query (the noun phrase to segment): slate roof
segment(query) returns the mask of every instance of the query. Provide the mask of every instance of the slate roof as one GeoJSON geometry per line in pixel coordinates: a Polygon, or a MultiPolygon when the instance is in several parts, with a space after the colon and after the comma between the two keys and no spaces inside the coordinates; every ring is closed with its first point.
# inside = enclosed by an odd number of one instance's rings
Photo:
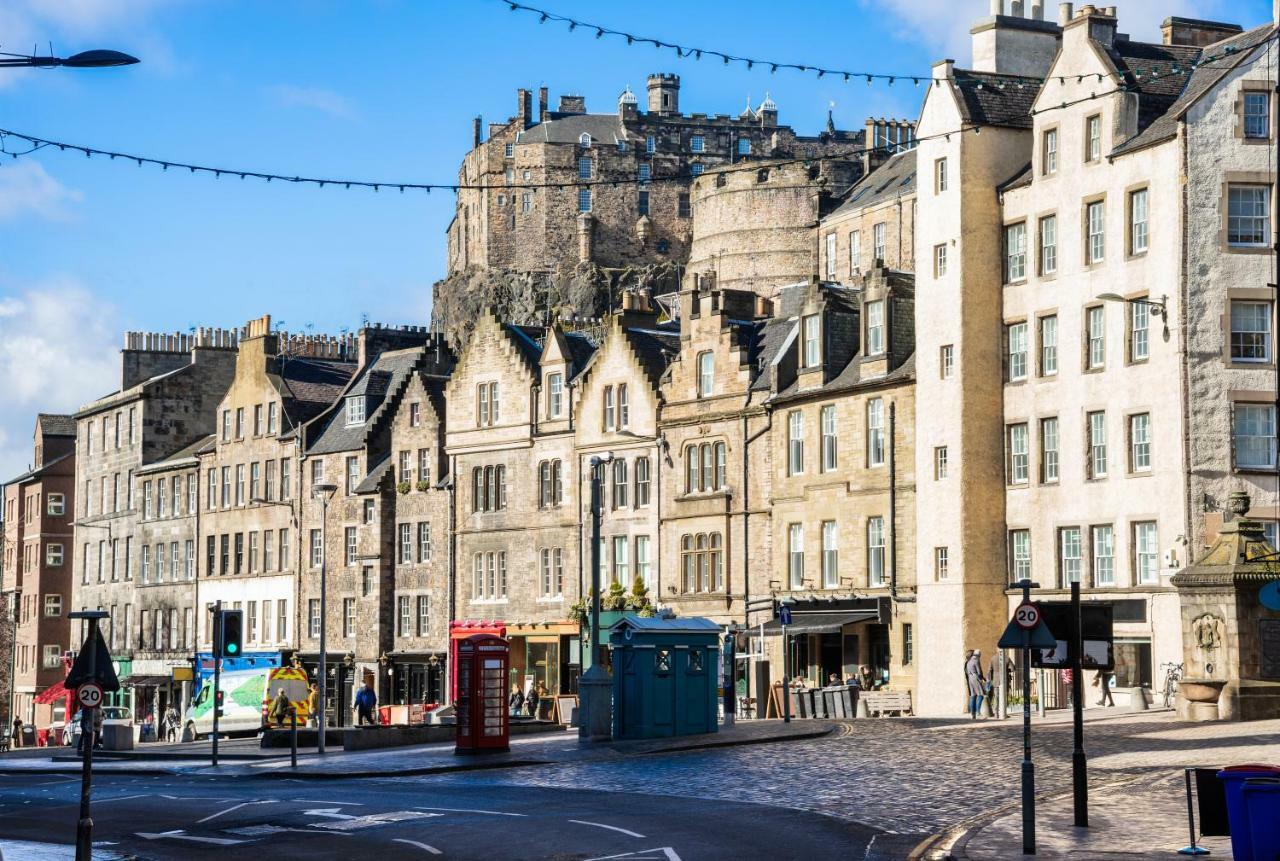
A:
{"type": "Polygon", "coordinates": [[[412,370],[425,349],[418,347],[401,350],[383,352],[352,382],[349,388],[334,395],[326,406],[332,409],[325,426],[308,446],[309,453],[319,454],[357,450],[364,446],[367,431],[374,423],[379,411],[384,405],[389,391],[394,391],[412,370]],[[366,397],[365,423],[347,426],[343,401],[350,396],[362,396],[366,397]]]}
{"type": "Polygon", "coordinates": [[[1033,179],[1033,164],[1029,162],[1016,172],[1008,179],[998,185],[996,189],[999,194],[1012,189],[1023,186],[1030,185],[1033,179]]]}
{"type": "Polygon", "coordinates": [[[1191,74],[1191,64],[1201,53],[1200,49],[1190,46],[1177,46],[1139,42],[1117,38],[1107,53],[1123,75],[1124,87],[1138,94],[1138,129],[1139,133],[1168,111],[1183,91],[1191,74]],[[1141,76],[1136,75],[1134,69],[1141,70],[1141,76]],[[1152,74],[1154,68],[1159,74],[1152,74]]]}
{"type": "Polygon", "coordinates": [[[536,367],[540,361],[543,348],[542,340],[545,336],[545,330],[540,327],[509,324],[502,324],[503,329],[510,335],[513,342],[526,360],[536,367]]]}
{"type": "Polygon", "coordinates": [[[283,361],[281,376],[285,385],[284,410],[296,427],[314,418],[332,405],[349,383],[356,370],[356,363],[303,357],[292,357],[283,361]]]}
{"type": "Polygon", "coordinates": [[[656,385],[671,363],[679,355],[680,343],[678,324],[664,324],[651,327],[632,327],[625,329],[625,335],[651,382],[656,385]]]}
{"type": "Polygon", "coordinates": [[[76,436],[76,425],[74,416],[67,414],[54,414],[40,413],[36,418],[42,430],[46,435],[55,436],[65,436],[72,437],[76,436]]]}
{"type": "MultiPolygon", "coordinates": [[[[1188,76],[1180,71],[1177,77],[1183,83],[1173,99],[1167,101],[1163,112],[1140,128],[1137,134],[1113,149],[1111,157],[1139,150],[1172,138],[1176,135],[1179,121],[1190,107],[1223,78],[1237,63],[1223,58],[1198,68],[1188,76]]],[[[1263,42],[1274,33],[1274,25],[1269,23],[1211,45],[1181,61],[1186,65],[1199,56],[1216,56],[1227,53],[1243,55],[1263,42]]],[[[1155,101],[1167,98],[1167,94],[1155,92],[1155,101]]],[[[1143,112],[1140,108],[1140,121],[1143,112]]]]}
{"type": "Polygon", "coordinates": [[[570,378],[574,377],[586,367],[598,346],[583,332],[567,332],[563,333],[568,349],[570,364],[570,378]]]}
{"type": "Polygon", "coordinates": [[[575,114],[554,118],[540,123],[520,133],[519,139],[521,143],[537,142],[577,144],[583,132],[590,134],[594,143],[613,145],[620,139],[627,140],[626,130],[617,114],[575,114]]]}
{"type": "Polygon", "coordinates": [[[392,465],[392,459],[389,452],[372,468],[369,473],[355,488],[356,494],[376,492],[383,479],[388,473],[392,465]]]}
{"type": "Polygon", "coordinates": [[[838,216],[843,213],[856,211],[907,194],[914,194],[916,190],[916,174],[917,164],[916,149],[894,155],[857,183],[847,192],[845,200],[827,217],[838,216]]]}
{"type": "Polygon", "coordinates": [[[20,483],[39,477],[52,467],[64,460],[74,455],[74,451],[70,451],[51,460],[44,463],[41,467],[30,470],[4,483],[5,486],[20,483]]]}
{"type": "Polygon", "coordinates": [[[211,450],[216,444],[216,434],[208,434],[162,458],[157,461],[140,468],[139,472],[143,473],[171,468],[175,466],[177,462],[189,459],[195,459],[198,454],[204,451],[211,450]]]}
{"type": "Polygon", "coordinates": [[[953,89],[958,93],[963,122],[971,124],[1023,128],[1032,128],[1031,111],[1041,83],[1039,78],[1003,74],[997,75],[969,70],[953,69],[953,89]]]}

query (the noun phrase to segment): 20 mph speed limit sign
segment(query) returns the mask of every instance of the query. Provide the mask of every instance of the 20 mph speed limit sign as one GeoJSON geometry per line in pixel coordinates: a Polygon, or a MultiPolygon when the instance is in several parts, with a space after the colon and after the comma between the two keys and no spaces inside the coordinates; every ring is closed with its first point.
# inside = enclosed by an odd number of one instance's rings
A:
{"type": "Polygon", "coordinates": [[[102,687],[97,682],[89,682],[80,686],[77,690],[76,694],[79,704],[84,708],[95,708],[101,705],[104,696],[102,687]]]}
{"type": "Polygon", "coordinates": [[[1039,610],[1034,604],[1028,603],[1024,603],[1016,607],[1013,618],[1015,623],[1021,628],[1025,630],[1029,630],[1035,628],[1039,623],[1041,619],[1041,615],[1039,610]]]}

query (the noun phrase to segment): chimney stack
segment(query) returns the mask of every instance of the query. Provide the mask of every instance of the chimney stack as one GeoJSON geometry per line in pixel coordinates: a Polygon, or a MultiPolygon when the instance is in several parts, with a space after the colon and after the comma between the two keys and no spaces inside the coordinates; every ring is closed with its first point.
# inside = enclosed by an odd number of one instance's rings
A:
{"type": "Polygon", "coordinates": [[[546,122],[548,118],[548,107],[549,103],[548,88],[544,86],[539,88],[539,107],[538,122],[546,122]]]}
{"type": "Polygon", "coordinates": [[[479,146],[482,141],[482,117],[478,115],[473,118],[473,148],[479,146]]]}
{"type": "Polygon", "coordinates": [[[528,129],[532,124],[532,107],[531,90],[520,88],[518,91],[518,117],[521,129],[528,129]]]}

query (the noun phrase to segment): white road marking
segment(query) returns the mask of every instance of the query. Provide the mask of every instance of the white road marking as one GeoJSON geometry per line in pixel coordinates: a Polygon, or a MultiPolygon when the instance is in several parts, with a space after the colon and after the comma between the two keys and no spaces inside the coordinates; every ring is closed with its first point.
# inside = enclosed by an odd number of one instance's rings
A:
{"type": "MultiPolygon", "coordinates": [[[[329,804],[333,803],[332,800],[318,800],[296,799],[287,799],[293,803],[320,804],[329,804]]],[[[364,806],[363,803],[346,801],[341,802],[342,806],[364,806]]]]}
{"type": "Polygon", "coordinates": [[[341,807],[333,807],[335,808],[315,809],[311,809],[303,811],[303,815],[320,816],[344,820],[348,820],[357,818],[356,816],[340,813],[341,807]]]}
{"type": "Polygon", "coordinates": [[[437,855],[442,854],[441,850],[435,848],[427,844],[412,840],[401,838],[394,838],[392,842],[398,842],[410,845],[424,850],[432,854],[437,855]]]}
{"type": "MultiPolygon", "coordinates": [[[[223,832],[248,837],[258,837],[267,836],[278,833],[289,832],[316,835],[317,831],[306,828],[297,828],[267,824],[228,828],[223,832]]],[[[351,833],[340,832],[327,832],[339,836],[355,836],[351,833]]]]}
{"type": "Polygon", "coordinates": [[[136,794],[127,796],[115,797],[98,799],[94,799],[94,803],[97,804],[137,799],[151,797],[147,794],[136,794]]]}
{"type": "Polygon", "coordinates": [[[248,841],[223,838],[200,837],[184,834],[182,830],[174,830],[169,832],[153,833],[138,832],[137,836],[150,840],[165,839],[171,839],[205,843],[217,845],[237,845],[248,841]]]}
{"type": "Polygon", "coordinates": [[[197,824],[202,824],[224,815],[245,807],[258,804],[264,804],[277,803],[277,800],[270,799],[268,800],[259,800],[243,802],[217,812],[197,821],[197,824]]]}
{"type": "MultiPolygon", "coordinates": [[[[443,817],[441,813],[429,813],[407,810],[402,811],[393,811],[356,817],[324,811],[323,814],[341,820],[332,822],[314,823],[314,828],[336,831],[347,831],[360,830],[385,824],[421,819],[443,817]]],[[[317,811],[306,811],[315,815],[317,811]]]]}
{"type": "Polygon", "coordinates": [[[573,819],[567,820],[573,823],[591,826],[614,831],[630,836],[643,839],[646,836],[623,828],[600,823],[573,819]]]}
{"type": "Polygon", "coordinates": [[[416,806],[415,810],[441,811],[448,812],[459,812],[506,816],[519,817],[523,817],[527,814],[484,810],[431,807],[416,806]]]}
{"type": "Polygon", "coordinates": [[[672,847],[660,847],[653,849],[626,853],[589,859],[586,861],[612,861],[612,859],[633,859],[633,861],[681,861],[680,857],[672,847]]]}

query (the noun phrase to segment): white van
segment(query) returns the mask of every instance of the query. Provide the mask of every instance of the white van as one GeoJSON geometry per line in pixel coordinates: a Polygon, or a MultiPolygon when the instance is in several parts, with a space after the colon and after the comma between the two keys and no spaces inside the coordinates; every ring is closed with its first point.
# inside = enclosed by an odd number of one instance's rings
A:
{"type": "MultiPolygon", "coordinates": [[[[219,687],[223,695],[223,713],[219,721],[220,734],[239,733],[256,733],[262,729],[262,703],[270,666],[258,669],[252,669],[223,672],[220,678],[219,687]]],[[[213,680],[211,675],[205,681],[195,699],[184,715],[184,737],[194,740],[213,732],[213,680]]]]}

